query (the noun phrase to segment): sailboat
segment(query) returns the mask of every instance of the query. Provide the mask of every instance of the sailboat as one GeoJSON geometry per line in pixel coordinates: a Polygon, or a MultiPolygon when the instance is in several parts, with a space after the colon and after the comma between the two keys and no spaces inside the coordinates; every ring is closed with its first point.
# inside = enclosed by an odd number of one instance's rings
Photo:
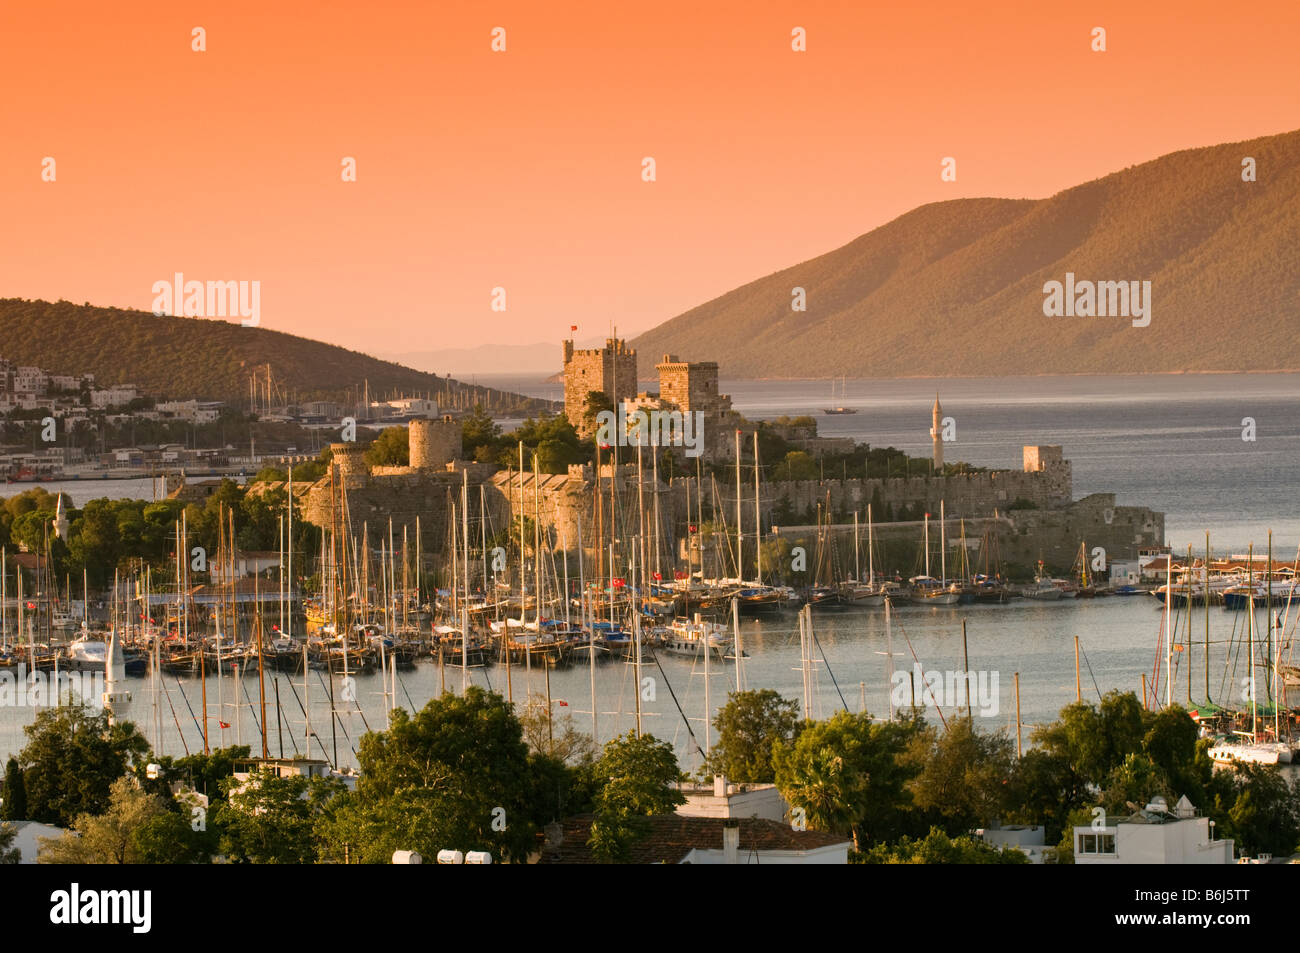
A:
{"type": "Polygon", "coordinates": [[[858,543],[858,514],[854,513],[854,542],[855,574],[854,579],[843,582],[840,587],[840,601],[846,604],[869,607],[880,607],[884,605],[887,592],[885,585],[877,579],[874,570],[874,532],[872,508],[868,503],[867,510],[868,540],[868,574],[865,582],[861,581],[860,564],[860,551],[858,543]]]}
{"type": "Polygon", "coordinates": [[[1099,593],[1095,584],[1095,580],[1090,580],[1088,572],[1088,565],[1086,545],[1086,541],[1081,541],[1074,568],[1078,571],[1080,583],[1074,594],[1076,598],[1093,598],[1099,593]]]}
{"type": "Polygon", "coordinates": [[[1027,598],[1043,601],[1053,601],[1061,599],[1065,593],[1044,571],[1044,562],[1040,559],[1037,564],[1037,571],[1033,585],[1022,590],[1022,595],[1027,598]]]}
{"type": "MultiPolygon", "coordinates": [[[[824,408],[823,412],[828,415],[851,415],[859,412],[856,408],[839,405],[829,408],[824,408]]],[[[840,400],[844,400],[846,396],[846,389],[845,380],[842,376],[840,383],[840,400]]],[[[836,398],[834,383],[832,380],[832,391],[831,398],[833,402],[836,398]]]]}
{"type": "MultiPolygon", "coordinates": [[[[924,575],[912,577],[909,581],[912,586],[912,597],[917,604],[946,606],[958,604],[961,598],[960,587],[949,585],[946,580],[938,580],[930,575],[929,531],[929,512],[925,513],[924,531],[925,569],[924,575]]],[[[946,540],[944,536],[944,525],[946,519],[943,513],[943,505],[941,500],[941,574],[946,574],[946,540]]]]}

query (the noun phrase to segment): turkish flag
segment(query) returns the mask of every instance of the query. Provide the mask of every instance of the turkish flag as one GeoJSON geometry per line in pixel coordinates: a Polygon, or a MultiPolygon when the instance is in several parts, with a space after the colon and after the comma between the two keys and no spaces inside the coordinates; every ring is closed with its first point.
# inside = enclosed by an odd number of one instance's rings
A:
{"type": "Polygon", "coordinates": [[[221,729],[228,729],[232,726],[230,724],[219,720],[218,724],[221,729]]]}
{"type": "Polygon", "coordinates": [[[560,700],[557,702],[560,707],[569,707],[569,702],[562,700],[560,700]]]}
{"type": "Polygon", "coordinates": [[[576,331],[579,327],[575,325],[571,325],[570,328],[571,331],[576,331]]]}
{"type": "Polygon", "coordinates": [[[617,577],[612,580],[614,587],[623,587],[625,584],[625,578],[617,577]]]}
{"type": "Polygon", "coordinates": [[[656,581],[660,581],[662,578],[661,574],[659,572],[655,572],[654,574],[653,572],[653,577],[656,581]]]}
{"type": "Polygon", "coordinates": [[[689,532],[693,534],[697,532],[697,527],[693,524],[688,526],[689,532]]]}
{"type": "Polygon", "coordinates": [[[687,578],[687,573],[683,571],[674,571],[674,578],[679,580],[687,578]]]}

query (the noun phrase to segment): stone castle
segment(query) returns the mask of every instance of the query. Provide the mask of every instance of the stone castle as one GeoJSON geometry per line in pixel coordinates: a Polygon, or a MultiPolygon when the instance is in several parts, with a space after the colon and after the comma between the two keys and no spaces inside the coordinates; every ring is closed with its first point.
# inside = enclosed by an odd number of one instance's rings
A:
{"type": "Polygon", "coordinates": [[[563,341],[565,414],[583,438],[591,436],[593,429],[585,418],[590,392],[599,391],[615,408],[621,403],[629,413],[639,410],[669,410],[698,415],[704,439],[703,455],[706,460],[734,459],[734,447],[729,438],[738,429],[748,433],[754,427],[732,410],[730,397],[719,392],[719,367],[717,363],[683,361],[673,354],[665,354],[656,366],[659,382],[658,394],[637,391],[637,354],[622,340],[613,336],[599,349],[574,350],[572,339],[563,341]]]}
{"type": "MultiPolygon", "coordinates": [[[[648,458],[639,478],[634,464],[602,464],[598,479],[592,464],[570,466],[566,474],[534,474],[463,460],[460,423],[448,417],[410,422],[410,466],[373,468],[364,461],[364,449],[353,444],[333,444],[334,476],[294,490],[302,517],[324,528],[339,519],[343,496],[354,535],[367,525],[375,546],[392,521],[395,542],[406,533],[413,548],[417,524],[429,567],[442,566],[454,532],[462,533],[462,499],[468,502],[471,548],[507,529],[520,511],[541,525],[545,549],[574,553],[581,545],[589,565],[594,565],[596,538],[595,496],[598,481],[606,520],[603,537],[609,543],[609,497],[616,497],[622,546],[644,526],[651,535],[657,510],[661,553],[679,554],[687,521],[701,522],[700,503],[733,521],[737,503],[735,481],[706,476],[703,488],[694,477],[654,478],[648,458]]],[[[1003,560],[1023,568],[1042,558],[1051,566],[1068,568],[1081,541],[1105,548],[1111,559],[1135,558],[1139,549],[1164,543],[1164,517],[1144,507],[1116,506],[1114,494],[1096,494],[1074,501],[1071,465],[1060,446],[1025,445],[1021,468],[943,474],[942,409],[936,396],[932,414],[935,473],[901,478],[765,482],[759,504],[765,539],[816,532],[810,524],[820,508],[843,535],[856,513],[865,528],[867,505],[873,505],[878,540],[916,546],[922,512],[937,520],[942,501],[953,538],[962,519],[969,539],[995,538],[1003,560]]],[[[595,389],[633,409],[654,407],[703,412],[716,441],[709,455],[716,462],[732,457],[738,420],[728,396],[718,393],[718,364],[686,361],[667,354],[659,364],[659,394],[637,393],[636,352],[614,337],[602,348],[579,351],[565,342],[565,414],[581,426],[588,394],[595,389]]],[[[746,535],[753,541],[754,490],[748,479],[740,500],[746,535]]]]}

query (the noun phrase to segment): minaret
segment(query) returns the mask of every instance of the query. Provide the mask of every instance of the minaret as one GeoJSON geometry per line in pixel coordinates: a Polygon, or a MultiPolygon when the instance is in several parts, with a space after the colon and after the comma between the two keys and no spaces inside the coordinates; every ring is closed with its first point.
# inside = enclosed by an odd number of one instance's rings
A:
{"type": "Polygon", "coordinates": [[[66,539],[69,528],[69,523],[63,506],[61,492],[56,500],[56,513],[53,522],[53,527],[56,538],[66,539]]]}
{"type": "Polygon", "coordinates": [[[936,398],[933,406],[931,435],[933,444],[933,464],[935,473],[941,473],[944,466],[943,451],[942,428],[941,424],[943,412],[936,391],[936,398]]]}
{"type": "Polygon", "coordinates": [[[116,710],[131,701],[131,693],[125,689],[124,659],[117,632],[111,631],[105,661],[105,672],[106,690],[102,696],[102,704],[108,711],[110,725],[116,724],[116,710]]]}

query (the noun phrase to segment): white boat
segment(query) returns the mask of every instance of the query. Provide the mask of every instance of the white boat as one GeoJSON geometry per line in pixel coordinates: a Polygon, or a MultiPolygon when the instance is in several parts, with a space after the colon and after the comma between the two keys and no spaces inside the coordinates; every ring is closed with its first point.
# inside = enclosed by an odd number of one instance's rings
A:
{"type": "Polygon", "coordinates": [[[855,580],[847,580],[839,586],[839,595],[841,602],[852,605],[870,607],[878,607],[883,606],[886,592],[883,587],[855,580]]]}
{"type": "Polygon", "coordinates": [[[693,658],[702,657],[706,650],[720,660],[725,659],[731,652],[734,641],[728,626],[700,620],[693,621],[677,620],[664,628],[661,637],[663,649],[670,654],[681,655],[693,658]]]}
{"type": "Polygon", "coordinates": [[[947,606],[959,604],[961,596],[960,588],[955,584],[945,585],[939,580],[927,575],[911,577],[909,581],[912,587],[910,595],[913,601],[918,604],[947,606]]]}
{"type": "Polygon", "coordinates": [[[75,641],[69,646],[66,662],[69,669],[73,671],[92,671],[104,672],[107,655],[107,642],[83,638],[75,641]]]}
{"type": "Polygon", "coordinates": [[[1215,763],[1227,765],[1235,761],[1271,765],[1291,763],[1293,751],[1290,745],[1281,742],[1261,743],[1222,741],[1209,749],[1209,755],[1215,763]]]}
{"type": "Polygon", "coordinates": [[[1061,599],[1064,595],[1064,590],[1059,587],[1051,577],[1045,574],[1043,560],[1038,560],[1038,569],[1033,586],[1025,587],[1021,594],[1026,598],[1034,599],[1042,601],[1052,601],[1061,599]]]}
{"type": "Polygon", "coordinates": [[[1060,600],[1064,595],[1064,591],[1055,584],[1051,578],[1038,576],[1035,580],[1035,584],[1023,590],[1022,595],[1027,598],[1043,601],[1060,600]]]}

